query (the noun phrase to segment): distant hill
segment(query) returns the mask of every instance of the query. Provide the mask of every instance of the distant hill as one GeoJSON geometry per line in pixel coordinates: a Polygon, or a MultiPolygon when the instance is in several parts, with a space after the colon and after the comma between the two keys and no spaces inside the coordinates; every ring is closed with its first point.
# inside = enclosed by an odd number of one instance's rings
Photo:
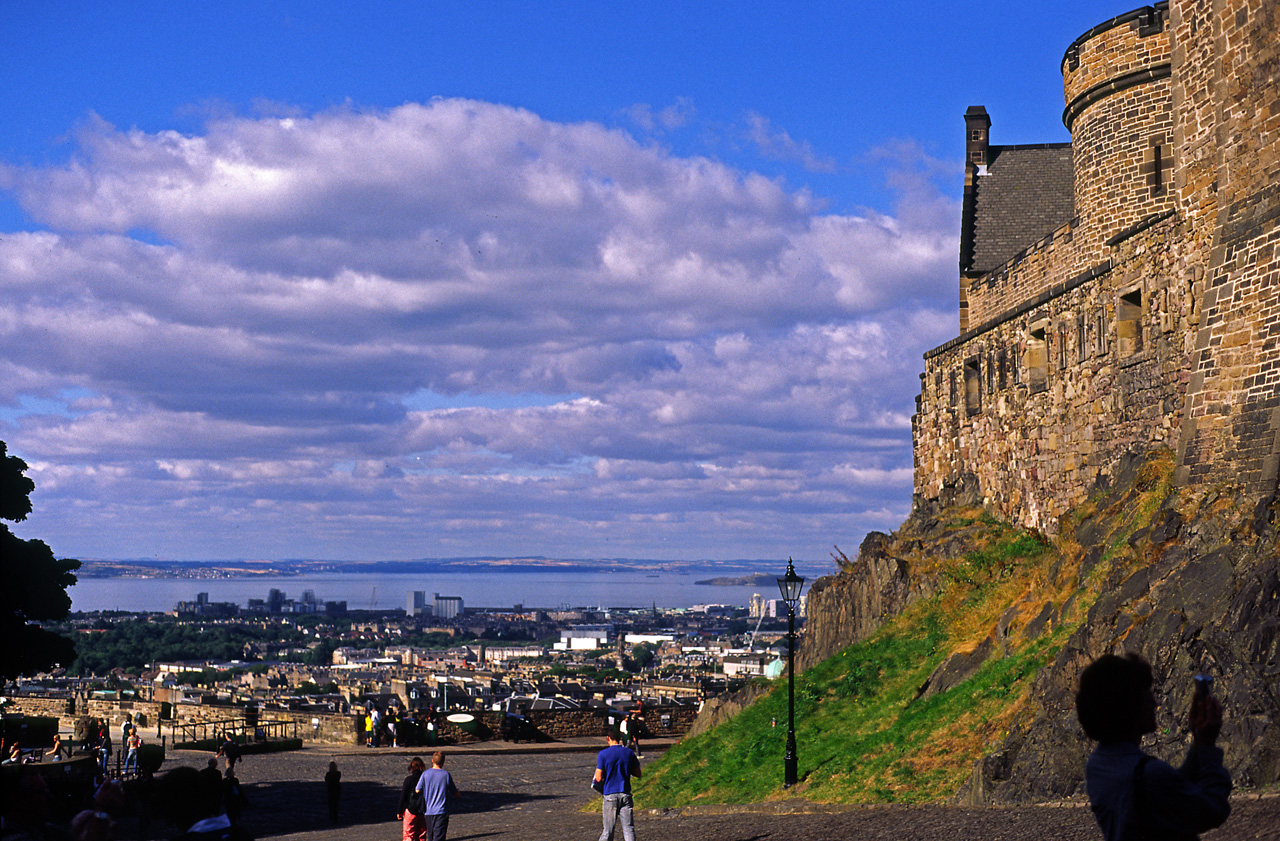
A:
{"type": "Polygon", "coordinates": [[[700,580],[693,582],[698,585],[727,586],[744,586],[763,587],[767,586],[776,587],[778,576],[773,574],[755,573],[750,575],[740,576],[723,576],[700,580]]]}

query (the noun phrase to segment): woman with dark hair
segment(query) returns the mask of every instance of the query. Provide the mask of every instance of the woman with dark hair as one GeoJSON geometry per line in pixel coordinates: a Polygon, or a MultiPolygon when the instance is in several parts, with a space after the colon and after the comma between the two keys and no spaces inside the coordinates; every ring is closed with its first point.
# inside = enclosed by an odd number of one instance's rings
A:
{"type": "Polygon", "coordinates": [[[426,837],[426,824],[423,814],[414,812],[411,808],[411,801],[419,780],[425,768],[425,762],[419,757],[414,757],[408,767],[408,774],[403,781],[402,790],[397,813],[397,819],[402,821],[402,841],[423,841],[426,837]]]}
{"type": "Polygon", "coordinates": [[[1086,764],[1086,784],[1091,807],[1107,841],[1136,841],[1155,838],[1164,841],[1195,841],[1199,833],[1221,825],[1229,815],[1230,776],[1222,764],[1223,751],[1215,745],[1222,723],[1222,705],[1206,690],[1198,689],[1192,704],[1189,721],[1194,740],[1179,770],[1141,751],[1141,737],[1156,730],[1156,709],[1151,666],[1137,654],[1102,656],[1083,671],[1076,699],[1077,716],[1087,735],[1099,743],[1086,764]]]}

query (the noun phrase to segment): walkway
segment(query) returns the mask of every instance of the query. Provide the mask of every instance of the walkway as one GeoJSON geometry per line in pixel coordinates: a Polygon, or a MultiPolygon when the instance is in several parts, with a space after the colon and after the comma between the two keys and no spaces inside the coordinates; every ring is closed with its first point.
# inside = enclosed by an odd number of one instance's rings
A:
{"type": "MultiPolygon", "coordinates": [[[[802,813],[809,805],[797,802],[753,807],[697,808],[683,815],[637,814],[638,841],[829,841],[833,839],[943,841],[966,839],[1053,839],[1057,841],[1098,841],[1101,837],[1087,807],[1077,804],[976,810],[949,806],[828,808],[802,813]]],[[[398,841],[400,830],[393,817],[409,757],[428,754],[418,749],[372,749],[311,747],[297,752],[248,757],[236,766],[250,801],[243,823],[256,837],[302,841],[398,841]],[[341,821],[336,827],[328,822],[323,780],[330,760],[336,761],[343,774],[341,821]]],[[[583,739],[543,746],[488,744],[450,749],[446,765],[464,793],[459,812],[451,820],[449,841],[518,841],[594,839],[600,834],[600,814],[579,811],[598,797],[588,788],[601,740],[583,739]]],[[[1205,835],[1203,841],[1236,841],[1240,839],[1280,839],[1280,797],[1237,798],[1233,816],[1224,829],[1205,835]]],[[[203,766],[210,754],[171,752],[165,768],[183,764],[203,766]]],[[[646,765],[660,754],[662,746],[646,744],[646,765]]],[[[131,837],[125,825],[121,837],[131,837]]]]}

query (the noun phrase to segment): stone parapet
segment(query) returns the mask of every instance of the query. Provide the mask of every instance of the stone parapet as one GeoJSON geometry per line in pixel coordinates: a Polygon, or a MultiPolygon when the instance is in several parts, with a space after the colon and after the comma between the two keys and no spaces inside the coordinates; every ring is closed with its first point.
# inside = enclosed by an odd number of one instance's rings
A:
{"type": "Polygon", "coordinates": [[[1054,533],[1059,515],[1086,495],[1099,477],[1130,449],[1174,444],[1187,382],[1189,290],[1181,278],[1178,219],[1167,215],[1110,246],[1112,258],[927,354],[918,411],[914,419],[916,494],[933,500],[968,475],[976,476],[984,504],[1021,525],[1054,533]]]}
{"type": "MultiPolygon", "coordinates": [[[[10,709],[25,714],[60,718],[61,728],[71,729],[77,715],[87,715],[107,720],[116,733],[126,713],[143,714],[147,729],[157,727],[157,737],[170,733],[169,722],[159,722],[160,705],[147,702],[91,701],[86,711],[68,711],[68,699],[26,698],[18,697],[10,709]]],[[[305,741],[358,744],[362,733],[362,718],[356,715],[264,709],[258,721],[296,725],[297,736],[305,741]]],[[[601,736],[606,719],[602,710],[574,710],[533,710],[527,715],[542,738],[554,740],[601,736]]],[[[652,738],[679,738],[689,731],[697,715],[697,707],[690,705],[647,707],[645,714],[646,726],[652,738]]],[[[173,706],[173,723],[194,724],[224,721],[244,716],[243,707],[211,704],[182,704],[173,706]]],[[[496,737],[501,729],[503,714],[495,711],[476,711],[475,715],[483,724],[480,737],[448,721],[439,721],[438,732],[441,739],[452,742],[469,742],[496,737]]]]}

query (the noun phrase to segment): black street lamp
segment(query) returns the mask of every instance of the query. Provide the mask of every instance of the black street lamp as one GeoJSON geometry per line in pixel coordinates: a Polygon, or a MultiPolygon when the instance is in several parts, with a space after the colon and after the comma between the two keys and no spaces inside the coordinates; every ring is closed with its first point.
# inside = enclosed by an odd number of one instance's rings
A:
{"type": "Polygon", "coordinates": [[[777,579],[782,598],[788,609],[788,727],[784,763],[784,787],[789,788],[797,782],[797,754],[795,738],[794,703],[795,608],[799,601],[804,578],[796,574],[792,561],[789,557],[785,576],[777,579]]]}

